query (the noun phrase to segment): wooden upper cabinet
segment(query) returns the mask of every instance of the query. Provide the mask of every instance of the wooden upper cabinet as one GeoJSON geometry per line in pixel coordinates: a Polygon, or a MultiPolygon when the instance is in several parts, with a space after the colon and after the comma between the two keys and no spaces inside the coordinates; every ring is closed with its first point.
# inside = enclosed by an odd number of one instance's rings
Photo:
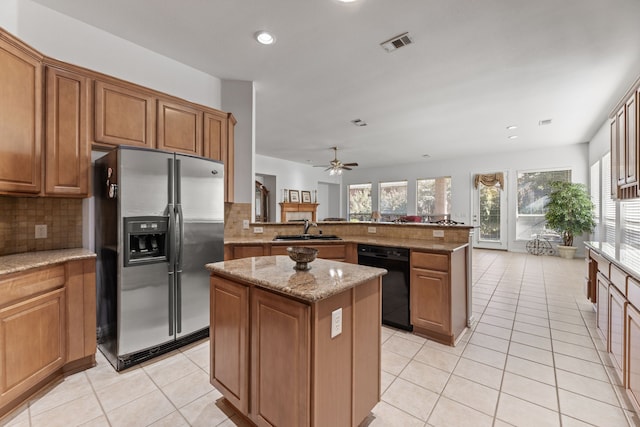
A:
{"type": "Polygon", "coordinates": [[[159,100],[157,112],[158,127],[157,134],[157,148],[163,150],[172,151],[189,154],[202,155],[203,151],[202,142],[202,123],[203,117],[202,110],[183,104],[159,100]]]}
{"type": "Polygon", "coordinates": [[[228,131],[227,117],[227,113],[210,111],[204,112],[204,137],[203,156],[209,158],[216,160],[221,161],[226,163],[228,131]]]}
{"type": "Polygon", "coordinates": [[[95,142],[111,145],[127,145],[155,148],[155,110],[156,98],[150,94],[101,81],[95,81],[95,105],[94,112],[95,142]]]}
{"type": "Polygon", "coordinates": [[[46,133],[45,156],[45,194],[51,195],[88,197],[89,193],[90,149],[88,134],[90,79],[82,74],[53,67],[46,67],[46,133]]]}
{"type": "Polygon", "coordinates": [[[638,124],[637,93],[636,91],[626,103],[626,141],[625,139],[626,163],[625,167],[626,173],[625,180],[626,184],[632,184],[637,182],[638,166],[638,137],[637,130],[638,124]]]}
{"type": "Polygon", "coordinates": [[[626,122],[625,105],[618,112],[616,116],[617,129],[616,134],[616,157],[618,160],[616,167],[616,174],[618,187],[624,185],[626,181],[626,122]]]}
{"type": "Polygon", "coordinates": [[[42,105],[42,74],[41,55],[4,32],[0,32],[0,178],[0,194],[17,193],[38,194],[41,190],[41,178],[42,122],[43,118],[42,105]]]}

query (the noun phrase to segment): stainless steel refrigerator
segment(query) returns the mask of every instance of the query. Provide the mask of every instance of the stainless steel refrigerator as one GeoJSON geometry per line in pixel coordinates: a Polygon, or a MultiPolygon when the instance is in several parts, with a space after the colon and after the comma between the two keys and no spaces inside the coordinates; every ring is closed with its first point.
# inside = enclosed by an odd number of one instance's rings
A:
{"type": "Polygon", "coordinates": [[[161,151],[120,146],[95,162],[95,220],[98,281],[98,344],[101,351],[116,369],[120,370],[206,336],[209,332],[209,276],[204,264],[223,260],[224,206],[224,169],[222,163],[198,157],[161,151]]]}

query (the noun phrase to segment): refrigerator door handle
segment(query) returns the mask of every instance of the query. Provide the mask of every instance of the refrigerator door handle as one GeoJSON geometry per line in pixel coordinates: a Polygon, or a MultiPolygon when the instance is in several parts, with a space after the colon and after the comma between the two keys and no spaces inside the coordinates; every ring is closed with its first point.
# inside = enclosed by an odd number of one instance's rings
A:
{"type": "Polygon", "coordinates": [[[168,306],[169,328],[168,335],[172,337],[175,333],[174,328],[174,305],[175,307],[174,301],[175,297],[174,286],[174,273],[170,272],[168,275],[168,306]]]}
{"type": "Polygon", "coordinates": [[[176,333],[182,333],[182,313],[181,315],[182,299],[181,297],[182,293],[182,288],[181,284],[182,278],[182,272],[177,270],[176,277],[176,306],[175,304],[176,310],[176,333]]]}
{"type": "Polygon", "coordinates": [[[182,271],[183,265],[183,259],[184,227],[184,221],[182,207],[179,203],[176,207],[176,222],[177,228],[176,245],[177,249],[176,264],[176,271],[182,271]]]}

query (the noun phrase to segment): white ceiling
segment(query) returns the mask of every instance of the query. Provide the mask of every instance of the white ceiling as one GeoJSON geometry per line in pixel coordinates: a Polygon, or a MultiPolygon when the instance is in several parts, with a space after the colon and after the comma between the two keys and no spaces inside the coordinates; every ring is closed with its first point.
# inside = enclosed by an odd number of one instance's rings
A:
{"type": "Polygon", "coordinates": [[[361,0],[349,4],[325,0],[35,0],[44,5],[222,79],[254,80],[256,89],[256,153],[303,163],[323,164],[332,159],[331,145],[340,147],[338,157],[345,162],[359,162],[361,168],[472,155],[483,152],[533,149],[588,141],[606,119],[611,109],[640,73],[640,0],[361,0]],[[379,43],[407,31],[415,43],[388,54],[379,43]],[[265,47],[254,42],[253,33],[264,28],[275,33],[277,44],[265,47]],[[369,124],[358,128],[349,122],[358,117],[369,124]],[[543,119],[553,119],[550,126],[537,125],[543,119]],[[507,125],[517,125],[519,129],[509,132],[507,125]],[[509,134],[519,135],[517,140],[506,139],[509,134]]]}

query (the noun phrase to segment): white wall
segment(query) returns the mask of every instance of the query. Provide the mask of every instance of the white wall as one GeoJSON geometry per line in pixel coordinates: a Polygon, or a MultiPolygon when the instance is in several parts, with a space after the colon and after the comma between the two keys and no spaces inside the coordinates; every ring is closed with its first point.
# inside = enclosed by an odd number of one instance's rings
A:
{"type": "Polygon", "coordinates": [[[606,120],[598,131],[591,140],[589,144],[589,165],[591,165],[602,158],[601,157],[605,154],[610,151],[610,124],[609,120],[606,120]]]}
{"type": "MultiPolygon", "coordinates": [[[[315,168],[309,165],[289,161],[256,154],[255,157],[255,169],[257,174],[272,175],[276,175],[276,187],[270,190],[272,195],[278,203],[283,202],[283,189],[304,190],[311,191],[313,196],[313,191],[318,189],[318,183],[321,182],[335,184],[340,184],[340,177],[332,177],[321,168],[315,168]]],[[[276,221],[280,220],[280,208],[278,204],[275,214],[276,221]]],[[[343,198],[339,195],[338,200],[343,198]]]]}
{"type": "MultiPolygon", "coordinates": [[[[572,170],[572,181],[588,184],[589,165],[588,144],[574,144],[553,149],[547,148],[539,150],[516,152],[508,152],[483,156],[466,157],[462,156],[445,160],[430,159],[422,162],[394,167],[372,168],[358,168],[343,176],[343,198],[346,198],[346,185],[372,182],[373,186],[373,194],[377,193],[378,182],[407,180],[409,197],[408,215],[416,214],[415,191],[415,180],[423,178],[432,178],[442,176],[451,176],[452,205],[451,210],[452,219],[470,225],[473,212],[472,202],[474,193],[473,176],[477,173],[489,173],[503,171],[507,173],[508,230],[509,234],[508,249],[512,251],[524,251],[526,241],[517,241],[511,236],[515,236],[516,204],[516,180],[517,172],[553,168],[568,168],[572,170]]],[[[346,216],[346,205],[343,205],[342,216],[346,216]]],[[[377,198],[371,201],[376,206],[377,198]]]]}
{"type": "Polygon", "coordinates": [[[214,108],[221,109],[220,79],[139,46],[107,32],[55,11],[29,0],[0,0],[0,26],[4,28],[47,56],[87,68],[214,108]]]}
{"type": "Polygon", "coordinates": [[[255,142],[255,90],[254,83],[250,81],[228,80],[223,80],[221,88],[222,110],[232,112],[237,121],[234,132],[234,201],[238,203],[253,203],[255,184],[254,180],[255,172],[254,162],[255,142]]]}

